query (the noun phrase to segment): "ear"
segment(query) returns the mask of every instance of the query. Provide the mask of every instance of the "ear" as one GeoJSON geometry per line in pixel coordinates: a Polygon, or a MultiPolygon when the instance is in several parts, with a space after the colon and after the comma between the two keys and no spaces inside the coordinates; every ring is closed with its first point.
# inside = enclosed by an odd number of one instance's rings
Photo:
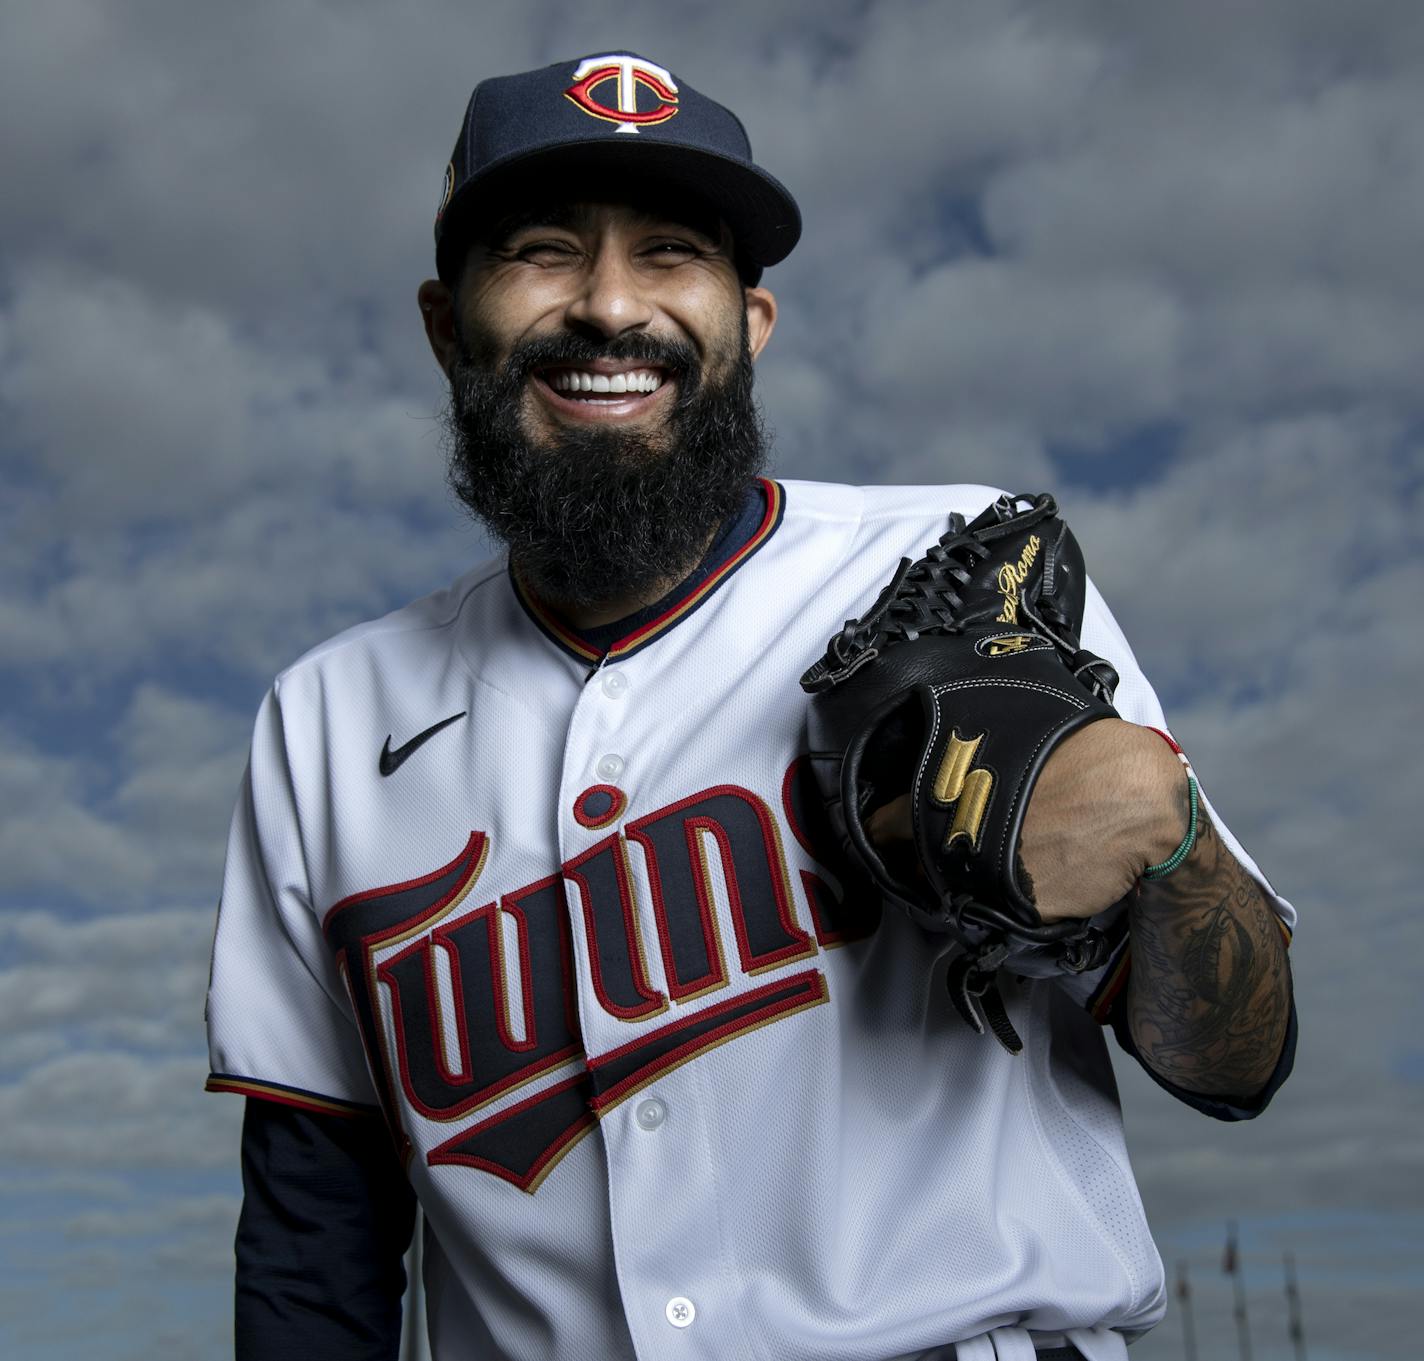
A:
{"type": "Polygon", "coordinates": [[[448,378],[458,354],[459,348],[455,328],[455,308],[453,294],[443,282],[431,279],[423,282],[418,289],[418,301],[427,338],[437,362],[448,378]]]}
{"type": "Polygon", "coordinates": [[[775,325],[777,314],[777,304],[774,296],[768,289],[759,286],[745,288],[744,293],[747,317],[748,343],[753,358],[757,357],[770,338],[775,325]]]}

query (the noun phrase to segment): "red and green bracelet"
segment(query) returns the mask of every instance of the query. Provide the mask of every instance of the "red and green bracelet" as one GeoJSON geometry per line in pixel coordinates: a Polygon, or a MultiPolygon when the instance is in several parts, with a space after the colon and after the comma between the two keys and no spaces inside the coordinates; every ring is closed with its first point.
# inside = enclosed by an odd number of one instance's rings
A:
{"type": "Polygon", "coordinates": [[[1182,842],[1168,858],[1159,864],[1148,867],[1141,876],[1144,881],[1154,882],[1165,878],[1180,866],[1190,853],[1196,842],[1199,823],[1199,800],[1198,785],[1188,758],[1177,742],[1166,731],[1153,727],[1152,730],[1164,739],[1176,754],[1186,773],[1189,788],[1190,810],[1189,824],[1182,842]]]}

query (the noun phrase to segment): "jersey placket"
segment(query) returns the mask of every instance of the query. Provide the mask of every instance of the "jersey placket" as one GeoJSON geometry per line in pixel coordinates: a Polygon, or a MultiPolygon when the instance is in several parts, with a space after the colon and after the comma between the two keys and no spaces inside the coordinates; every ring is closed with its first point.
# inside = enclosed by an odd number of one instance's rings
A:
{"type": "Polygon", "coordinates": [[[709,1146],[694,1063],[674,1066],[660,1057],[656,1034],[676,1017],[669,1000],[642,847],[621,835],[624,824],[653,810],[666,791],[653,788],[652,773],[661,765],[677,716],[657,694],[656,646],[639,656],[602,664],[590,677],[569,721],[560,791],[559,830],[568,897],[579,1015],[608,1170],[608,1199],[615,1265],[630,1334],[644,1361],[676,1354],[700,1359],[749,1354],[735,1319],[717,1215],[714,1149],[709,1146]]]}
{"type": "Polygon", "coordinates": [[[740,1323],[737,1278],[728,1258],[719,1211],[719,1152],[702,1115],[703,1087],[695,1061],[666,1073],[604,1113],[600,1125],[609,1171],[609,1201],[616,1265],[629,1330],[641,1361],[657,1361],[672,1356],[718,1361],[725,1357],[757,1357],[740,1323]]]}

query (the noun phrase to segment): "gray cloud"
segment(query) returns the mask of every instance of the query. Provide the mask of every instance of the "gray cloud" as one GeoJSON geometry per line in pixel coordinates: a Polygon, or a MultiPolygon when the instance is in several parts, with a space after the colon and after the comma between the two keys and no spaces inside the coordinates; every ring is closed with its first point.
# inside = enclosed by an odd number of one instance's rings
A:
{"type": "Polygon", "coordinates": [[[212,930],[212,910],[126,913],[81,923],[57,914],[34,912],[13,914],[0,926],[0,945],[10,965],[0,972],[0,1013],[6,1017],[5,1035],[0,1041],[0,1071],[27,1070],[73,1046],[93,1051],[115,1046],[150,1054],[191,1054],[199,1038],[212,930]],[[66,1043],[56,1050],[55,1036],[62,1033],[66,1043]]]}
{"type": "Polygon", "coordinates": [[[234,494],[305,485],[310,501],[363,502],[429,510],[440,501],[438,477],[411,478],[411,453],[435,427],[409,396],[388,391],[389,375],[377,359],[356,355],[323,357],[265,343],[215,309],[144,292],[131,283],[106,275],[79,276],[44,266],[16,278],[0,336],[0,394],[21,418],[15,435],[40,453],[54,511],[74,529],[213,518],[229,507],[234,494]]]}
{"type": "Polygon", "coordinates": [[[1124,273],[1096,279],[992,261],[955,263],[904,280],[899,288],[869,300],[863,373],[872,392],[912,423],[1010,418],[1040,437],[1098,441],[1174,415],[1179,411],[1185,323],[1182,306],[1164,289],[1124,273]]]}
{"type": "Polygon", "coordinates": [[[242,1103],[202,1092],[207,1066],[196,1057],[144,1059],[122,1049],[72,1053],[35,1065],[16,1080],[0,1087],[0,1160],[49,1170],[226,1169],[232,1164],[242,1103]]]}
{"type": "Polygon", "coordinates": [[[94,1209],[71,1216],[60,1226],[66,1235],[79,1240],[106,1239],[193,1232],[200,1243],[229,1228],[240,1207],[240,1199],[227,1195],[210,1194],[175,1198],[157,1206],[94,1209]]]}
{"type": "Polygon", "coordinates": [[[141,849],[118,827],[88,806],[92,790],[87,788],[77,761],[45,754],[16,738],[0,754],[0,789],[9,813],[0,823],[0,884],[11,890],[40,886],[84,892],[105,884],[147,882],[150,872],[141,849]]]}
{"type": "MultiPolygon", "coordinates": [[[[52,756],[12,733],[0,760],[0,790],[12,811],[0,825],[0,887],[15,891],[43,889],[71,892],[99,912],[130,909],[142,898],[169,903],[195,893],[201,900],[213,897],[232,800],[245,758],[251,719],[210,700],[185,696],[148,681],[137,686],[114,726],[113,743],[118,758],[92,749],[86,758],[52,756]]],[[[28,918],[12,918],[0,927],[0,937],[20,931],[28,918]]],[[[75,928],[77,939],[95,928],[75,928]]]]}

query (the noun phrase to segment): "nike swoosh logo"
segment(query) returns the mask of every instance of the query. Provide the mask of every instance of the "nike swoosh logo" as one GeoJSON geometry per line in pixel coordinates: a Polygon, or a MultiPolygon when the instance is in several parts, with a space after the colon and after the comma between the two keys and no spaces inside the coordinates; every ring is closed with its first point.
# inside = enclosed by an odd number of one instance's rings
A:
{"type": "Polygon", "coordinates": [[[379,768],[381,776],[388,776],[394,773],[408,757],[432,736],[465,716],[467,711],[461,712],[434,724],[394,750],[390,746],[391,736],[388,734],[379,759],[379,768]]]}

